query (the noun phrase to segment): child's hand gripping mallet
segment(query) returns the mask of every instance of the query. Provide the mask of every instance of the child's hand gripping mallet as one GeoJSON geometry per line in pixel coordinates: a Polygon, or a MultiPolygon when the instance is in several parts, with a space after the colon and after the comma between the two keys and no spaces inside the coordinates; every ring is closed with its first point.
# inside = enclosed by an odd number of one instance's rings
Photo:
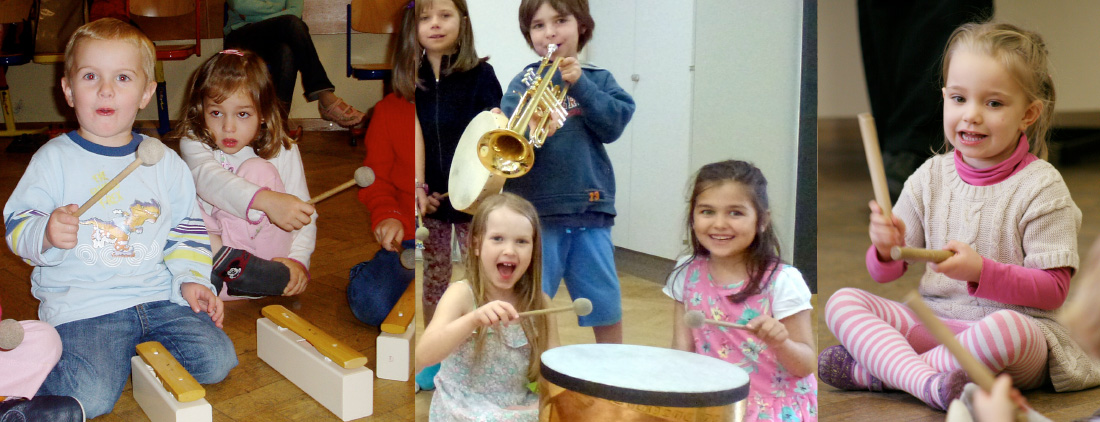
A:
{"type": "MultiPolygon", "coordinates": [[[[904,302],[912,309],[922,323],[940,343],[944,345],[955,358],[973,381],[984,391],[988,393],[992,391],[995,378],[991,370],[985,366],[959,343],[954,334],[935,314],[923,301],[917,291],[912,291],[905,297],[904,302]]],[[[1020,409],[1016,414],[1016,421],[1029,421],[1027,409],[1020,409]]]]}
{"type": "Polygon", "coordinates": [[[114,178],[101,188],[73,214],[78,217],[88,210],[88,209],[114,188],[140,165],[149,166],[153,166],[162,159],[165,153],[165,146],[162,142],[155,138],[145,138],[139,145],[135,153],[136,159],[114,178]]]}
{"type": "Polygon", "coordinates": [[[939,263],[953,256],[954,252],[947,250],[925,249],[894,246],[891,250],[890,254],[892,259],[897,260],[926,261],[935,263],[939,263]]]}
{"type": "Polygon", "coordinates": [[[369,186],[375,181],[375,175],[373,171],[370,167],[364,166],[359,168],[355,171],[353,179],[310,199],[307,203],[311,205],[315,204],[357,184],[361,188],[369,186]]]}
{"type": "Polygon", "coordinates": [[[692,329],[698,329],[703,328],[704,324],[708,324],[728,327],[741,330],[752,331],[748,326],[724,321],[710,319],[706,319],[703,313],[697,310],[692,310],[684,313],[684,323],[692,329]]]}
{"type": "Polygon", "coordinates": [[[518,313],[519,317],[524,317],[545,314],[574,311],[579,316],[585,316],[591,313],[593,309],[592,302],[586,298],[578,298],[573,301],[572,305],[560,307],[529,311],[518,313]]]}
{"type": "Polygon", "coordinates": [[[0,321],[0,349],[5,350],[12,350],[21,344],[24,338],[24,330],[21,324],[17,321],[13,319],[8,319],[0,321]]]}
{"type": "Polygon", "coordinates": [[[415,239],[420,242],[425,242],[428,238],[430,234],[429,229],[424,226],[420,210],[418,205],[415,210],[416,213],[417,223],[418,226],[415,232],[415,239]]]}
{"type": "Polygon", "coordinates": [[[858,117],[860,128],[869,170],[873,185],[876,201],[881,209],[884,216],[888,221],[892,221],[892,207],[880,149],[875,124],[874,119],[870,113],[860,113],[858,117]]]}

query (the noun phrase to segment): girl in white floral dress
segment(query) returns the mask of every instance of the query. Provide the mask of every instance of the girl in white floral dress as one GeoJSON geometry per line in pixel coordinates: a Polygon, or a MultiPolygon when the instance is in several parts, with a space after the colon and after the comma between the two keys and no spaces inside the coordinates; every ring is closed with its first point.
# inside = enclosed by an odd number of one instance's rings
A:
{"type": "Polygon", "coordinates": [[[487,199],[479,206],[470,227],[469,254],[466,261],[466,280],[453,283],[442,296],[434,317],[427,327],[416,348],[416,369],[442,362],[442,366],[435,379],[436,388],[430,410],[430,421],[536,421],[538,417],[538,398],[526,386],[537,378],[540,353],[557,344],[557,329],[552,316],[519,317],[518,312],[545,308],[550,299],[541,291],[541,241],[537,213],[529,202],[513,194],[501,194],[487,199]]]}
{"type": "Polygon", "coordinates": [[[817,421],[816,353],[810,318],[810,292],[797,269],[780,262],[778,240],[770,222],[766,180],[760,170],[746,162],[729,160],[704,166],[696,176],[690,201],[688,225],[692,246],[692,255],[681,259],[663,291],[675,300],[673,348],[711,356],[739,365],[750,375],[750,385],[746,421],[817,421]],[[746,325],[745,330],[707,324],[696,330],[685,325],[683,317],[688,310],[702,311],[706,318],[746,325]]]}

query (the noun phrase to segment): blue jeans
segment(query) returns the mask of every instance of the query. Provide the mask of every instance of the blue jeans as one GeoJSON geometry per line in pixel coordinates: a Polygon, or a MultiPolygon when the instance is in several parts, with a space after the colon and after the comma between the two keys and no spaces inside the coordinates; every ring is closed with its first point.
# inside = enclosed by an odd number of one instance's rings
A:
{"type": "Polygon", "coordinates": [[[55,327],[61,337],[63,346],[62,357],[42,385],[39,395],[64,395],[76,397],[82,404],[89,419],[111,412],[121,393],[131,372],[130,358],[136,355],[136,345],[148,341],[159,341],[198,382],[205,384],[221,382],[237,363],[234,346],[224,331],[216,327],[206,312],[195,313],[189,307],[177,305],[168,301],[158,301],[143,304],[102,316],[69,322],[55,327]]]}
{"type": "MultiPolygon", "coordinates": [[[[403,267],[400,262],[399,254],[381,248],[372,259],[358,264],[351,269],[347,291],[347,295],[350,307],[356,318],[365,323],[372,326],[380,326],[410,283],[414,278],[414,271],[403,267]]],[[[405,249],[413,249],[415,245],[415,240],[407,240],[401,243],[405,249]]]]}
{"type": "Polygon", "coordinates": [[[553,299],[563,278],[572,299],[587,298],[593,303],[593,310],[589,315],[577,317],[579,325],[587,327],[612,325],[620,321],[622,316],[620,287],[615,265],[610,227],[583,228],[565,227],[553,224],[542,224],[542,286],[544,292],[553,299]]]}

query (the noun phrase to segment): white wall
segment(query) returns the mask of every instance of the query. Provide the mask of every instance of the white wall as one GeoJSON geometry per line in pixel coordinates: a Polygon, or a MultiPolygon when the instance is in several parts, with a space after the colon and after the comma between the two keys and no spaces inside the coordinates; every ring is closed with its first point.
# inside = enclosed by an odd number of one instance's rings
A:
{"type": "MultiPolygon", "coordinates": [[[[1012,23],[1041,33],[1051,54],[1052,71],[1057,93],[1056,112],[1087,112],[1100,110],[1100,104],[1096,100],[1100,95],[1100,56],[1100,24],[1100,5],[1091,0],[1051,0],[1039,2],[1024,0],[994,0],[995,20],[1012,23]]],[[[822,118],[852,117],[871,108],[868,101],[860,52],[856,5],[856,0],[830,0],[819,2],[818,18],[819,74],[819,90],[818,115],[822,118]]]]}
{"type": "MultiPolygon", "coordinates": [[[[8,68],[7,75],[17,122],[62,122],[68,115],[74,123],[75,119],[61,95],[59,82],[61,75],[61,66],[30,63],[8,68]],[[42,93],[51,93],[49,98],[42,93]]],[[[345,35],[313,35],[313,41],[329,77],[336,89],[336,94],[359,110],[365,110],[381,99],[382,85],[377,81],[359,81],[345,76],[345,35]]],[[[174,121],[177,117],[187,88],[186,83],[195,70],[212,55],[221,50],[222,42],[221,38],[203,40],[202,56],[180,61],[166,61],[164,65],[170,115],[174,121]]],[[[372,34],[353,34],[352,57],[353,62],[382,61],[391,36],[372,34]]],[[[299,80],[290,113],[290,118],[319,118],[316,102],[306,103],[302,95],[302,88],[299,80]]],[[[137,120],[157,120],[155,99],[137,115],[137,120]]]]}
{"type": "Polygon", "coordinates": [[[694,171],[704,164],[731,158],[753,162],[768,178],[773,221],[779,236],[784,260],[792,261],[793,253],[797,169],[799,100],[802,24],[802,2],[793,0],[763,2],[751,1],[697,0],[695,17],[695,74],[690,168],[694,171]]]}

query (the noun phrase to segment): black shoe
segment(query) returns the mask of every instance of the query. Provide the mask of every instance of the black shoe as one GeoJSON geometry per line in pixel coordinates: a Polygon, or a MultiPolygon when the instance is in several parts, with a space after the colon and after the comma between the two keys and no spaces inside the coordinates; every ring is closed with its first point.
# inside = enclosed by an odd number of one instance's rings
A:
{"type": "Polygon", "coordinates": [[[85,415],[82,406],[77,399],[69,396],[37,396],[32,399],[16,399],[0,402],[0,422],[26,422],[40,421],[63,422],[85,422],[85,415]]]}

